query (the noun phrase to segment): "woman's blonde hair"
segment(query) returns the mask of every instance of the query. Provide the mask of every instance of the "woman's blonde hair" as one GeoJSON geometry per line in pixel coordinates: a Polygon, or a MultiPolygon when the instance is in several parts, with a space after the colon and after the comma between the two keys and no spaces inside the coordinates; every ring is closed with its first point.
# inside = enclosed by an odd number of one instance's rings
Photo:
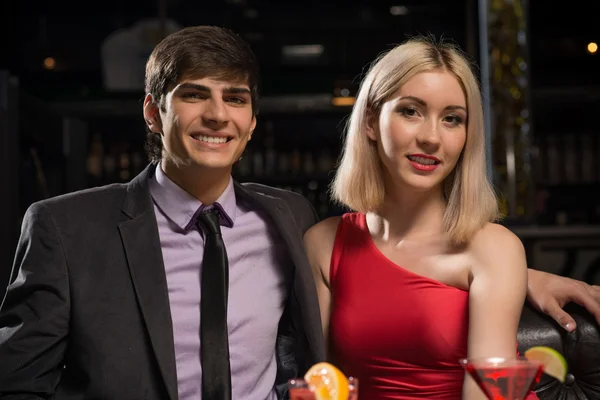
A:
{"type": "Polygon", "coordinates": [[[417,37],[409,40],[378,57],[373,63],[361,85],[347,125],[341,159],[331,186],[331,193],[334,200],[352,209],[363,213],[376,211],[382,206],[385,195],[382,164],[378,154],[376,144],[366,135],[366,125],[369,112],[378,117],[382,106],[401,86],[418,73],[443,70],[449,72],[458,80],[466,96],[468,114],[466,142],[456,167],[446,179],[444,193],[447,204],[444,217],[444,229],[456,244],[466,244],[481,227],[499,217],[497,199],[486,173],[484,122],[479,85],[466,58],[456,46],[445,42],[437,42],[427,37],[417,37]]]}

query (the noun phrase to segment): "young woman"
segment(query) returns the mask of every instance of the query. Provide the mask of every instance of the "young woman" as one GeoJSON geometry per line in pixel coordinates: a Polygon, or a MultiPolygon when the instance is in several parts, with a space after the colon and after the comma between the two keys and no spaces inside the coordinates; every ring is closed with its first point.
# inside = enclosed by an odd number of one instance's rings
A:
{"type": "Polygon", "coordinates": [[[347,374],[360,378],[360,399],[483,399],[483,395],[471,378],[466,376],[458,361],[462,357],[516,357],[518,319],[526,296],[527,278],[525,254],[520,240],[506,228],[494,223],[498,216],[497,201],[486,175],[483,116],[479,88],[468,62],[456,47],[417,37],[395,48],[375,61],[362,83],[349,123],[340,165],[332,186],[333,198],[356,212],[324,220],[305,233],[305,245],[315,274],[323,324],[331,360],[347,374]]]}

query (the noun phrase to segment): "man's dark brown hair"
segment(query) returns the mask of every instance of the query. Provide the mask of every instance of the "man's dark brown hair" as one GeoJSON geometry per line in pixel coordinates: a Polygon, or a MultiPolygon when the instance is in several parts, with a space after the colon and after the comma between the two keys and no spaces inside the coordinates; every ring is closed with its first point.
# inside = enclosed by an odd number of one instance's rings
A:
{"type": "MultiPolygon", "coordinates": [[[[227,29],[214,26],[197,26],[185,28],[166,37],[157,45],[150,56],[146,65],[145,82],[145,92],[151,94],[162,110],[164,106],[164,95],[177,84],[186,79],[197,79],[207,77],[248,84],[251,92],[252,111],[255,116],[258,112],[258,100],[260,84],[259,68],[257,60],[249,45],[238,35],[227,29]]],[[[162,143],[160,133],[147,132],[146,150],[151,161],[156,162],[160,161],[162,157],[162,143]]]]}

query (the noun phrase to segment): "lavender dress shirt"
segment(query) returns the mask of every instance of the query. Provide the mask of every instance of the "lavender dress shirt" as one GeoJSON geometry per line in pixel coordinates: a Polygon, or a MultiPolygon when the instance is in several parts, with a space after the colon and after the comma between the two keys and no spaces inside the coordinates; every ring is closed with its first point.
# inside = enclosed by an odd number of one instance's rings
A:
{"type": "MultiPolygon", "coordinates": [[[[289,290],[290,277],[283,274],[282,263],[289,262],[288,256],[278,234],[265,217],[254,207],[236,198],[232,178],[228,186],[213,206],[219,208],[222,214],[221,227],[229,261],[229,278],[228,327],[233,399],[258,400],[276,400],[274,385],[277,370],[275,348],[278,326],[289,290]]],[[[201,399],[202,373],[200,359],[200,305],[201,291],[200,282],[204,245],[203,236],[195,224],[196,217],[206,206],[174,183],[164,173],[159,164],[149,184],[158,225],[172,317],[179,400],[201,399]]]]}

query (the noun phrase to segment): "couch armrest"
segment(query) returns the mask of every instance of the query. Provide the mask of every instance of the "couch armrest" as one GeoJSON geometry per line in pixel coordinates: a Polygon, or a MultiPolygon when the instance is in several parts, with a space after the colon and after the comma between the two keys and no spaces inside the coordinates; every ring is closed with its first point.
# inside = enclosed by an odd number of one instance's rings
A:
{"type": "Polygon", "coordinates": [[[569,400],[600,399],[600,329],[593,316],[580,306],[571,303],[565,310],[573,316],[577,324],[577,329],[569,334],[550,317],[535,310],[527,303],[523,309],[518,332],[519,351],[522,355],[528,348],[541,345],[550,347],[558,351],[565,356],[569,369],[565,382],[561,383],[550,377],[544,375],[534,389],[540,400],[569,400]]]}

